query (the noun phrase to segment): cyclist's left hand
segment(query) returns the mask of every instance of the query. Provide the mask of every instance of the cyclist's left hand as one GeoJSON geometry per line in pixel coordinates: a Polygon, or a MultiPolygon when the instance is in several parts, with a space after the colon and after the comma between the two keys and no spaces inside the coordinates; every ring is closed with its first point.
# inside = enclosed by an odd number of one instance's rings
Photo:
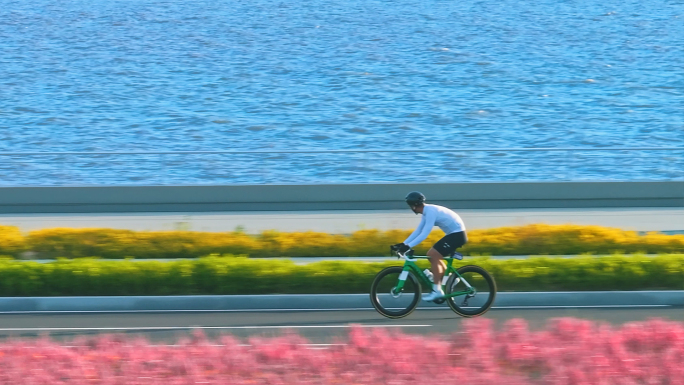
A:
{"type": "Polygon", "coordinates": [[[410,247],[404,243],[400,243],[390,246],[391,251],[395,251],[402,254],[411,249],[410,248],[410,247]]]}

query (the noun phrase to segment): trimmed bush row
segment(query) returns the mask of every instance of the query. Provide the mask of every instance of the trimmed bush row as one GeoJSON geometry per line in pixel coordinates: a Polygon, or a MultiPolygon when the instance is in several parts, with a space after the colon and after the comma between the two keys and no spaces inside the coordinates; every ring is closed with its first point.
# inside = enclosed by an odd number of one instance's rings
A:
{"type": "Polygon", "coordinates": [[[251,337],[244,342],[228,334],[209,339],[201,330],[181,339],[176,345],[161,345],[144,338],[113,335],[78,337],[70,341],[58,342],[45,338],[38,340],[11,340],[0,344],[0,384],[104,384],[109,385],[166,384],[170,385],[201,384],[226,384],[237,385],[258,384],[291,385],[306,384],[375,385],[379,384],[410,385],[421,383],[455,383],[455,378],[466,384],[546,385],[591,384],[684,384],[684,323],[655,319],[615,326],[600,322],[567,318],[551,320],[543,330],[532,331],[524,320],[512,319],[499,328],[490,319],[466,319],[457,327],[461,331],[447,336],[419,336],[379,329],[365,330],[361,327],[353,327],[346,338],[337,338],[333,347],[312,349],[306,346],[310,341],[292,333],[279,337],[251,337]]]}
{"type": "MultiPolygon", "coordinates": [[[[46,259],[60,257],[72,258],[97,256],[103,258],[114,258],[129,257],[154,259],[189,258],[212,254],[239,254],[254,257],[318,257],[377,256],[388,255],[388,245],[403,241],[411,232],[407,230],[394,230],[388,231],[364,230],[348,235],[307,232],[283,233],[269,230],[258,235],[250,235],[240,232],[217,233],[172,231],[166,232],[138,232],[127,230],[103,229],[80,229],[58,228],[33,231],[24,237],[16,227],[0,226],[0,255],[46,259]]],[[[570,255],[586,253],[602,254],[623,253],[684,253],[684,235],[667,235],[659,233],[640,235],[636,232],[596,226],[556,225],[537,224],[533,225],[468,231],[469,242],[461,251],[467,255],[570,255]]],[[[423,253],[442,236],[441,231],[437,230],[417,248],[417,253],[423,253]]]]}
{"type": "MultiPolygon", "coordinates": [[[[400,262],[366,263],[347,261],[326,261],[299,266],[288,260],[258,260],[233,256],[212,256],[194,260],[162,261],[116,261],[87,258],[70,260],[62,259],[48,263],[0,259],[0,296],[65,296],[134,295],[249,294],[301,293],[367,293],[373,278],[384,267],[401,264],[400,262]]],[[[484,257],[468,258],[462,264],[478,264],[493,273],[500,291],[609,290],[635,290],[684,289],[684,254],[649,257],[642,255],[621,256],[560,258],[535,257],[525,259],[497,260],[484,257]]],[[[423,261],[422,268],[429,266],[427,261],[423,261]]]]}

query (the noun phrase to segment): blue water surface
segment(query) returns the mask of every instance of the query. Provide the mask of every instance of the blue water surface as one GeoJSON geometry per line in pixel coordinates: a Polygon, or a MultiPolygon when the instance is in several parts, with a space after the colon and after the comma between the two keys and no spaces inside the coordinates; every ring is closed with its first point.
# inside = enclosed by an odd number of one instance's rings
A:
{"type": "Polygon", "coordinates": [[[597,1],[521,0],[476,1],[428,0],[191,1],[169,0],[0,0],[0,152],[218,151],[269,150],[271,154],[239,155],[0,156],[0,184],[117,184],[290,183],[589,179],[593,180],[684,179],[684,151],[593,153],[510,153],[504,152],[433,154],[430,149],[557,147],[613,148],[622,147],[684,147],[684,1],[597,1]],[[276,154],[281,150],[398,149],[422,149],[425,153],[327,154],[276,154]]]}

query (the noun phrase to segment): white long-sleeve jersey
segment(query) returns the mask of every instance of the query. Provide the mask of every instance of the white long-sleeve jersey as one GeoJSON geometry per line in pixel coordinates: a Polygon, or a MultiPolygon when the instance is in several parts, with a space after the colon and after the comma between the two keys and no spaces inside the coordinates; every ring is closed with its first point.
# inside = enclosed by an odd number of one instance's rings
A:
{"type": "Polygon", "coordinates": [[[458,214],[451,210],[442,206],[430,204],[425,204],[423,211],[421,221],[416,230],[403,242],[413,248],[427,238],[434,226],[438,226],[445,234],[449,234],[466,230],[464,223],[458,214]]]}

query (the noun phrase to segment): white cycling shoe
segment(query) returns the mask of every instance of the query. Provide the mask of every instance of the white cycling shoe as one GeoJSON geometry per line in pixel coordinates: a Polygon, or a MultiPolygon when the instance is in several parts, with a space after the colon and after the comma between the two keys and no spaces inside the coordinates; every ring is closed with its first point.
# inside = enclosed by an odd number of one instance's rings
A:
{"type": "Polygon", "coordinates": [[[422,297],[423,301],[431,302],[437,299],[445,298],[443,297],[446,295],[442,292],[437,291],[433,291],[429,294],[422,297]]]}

